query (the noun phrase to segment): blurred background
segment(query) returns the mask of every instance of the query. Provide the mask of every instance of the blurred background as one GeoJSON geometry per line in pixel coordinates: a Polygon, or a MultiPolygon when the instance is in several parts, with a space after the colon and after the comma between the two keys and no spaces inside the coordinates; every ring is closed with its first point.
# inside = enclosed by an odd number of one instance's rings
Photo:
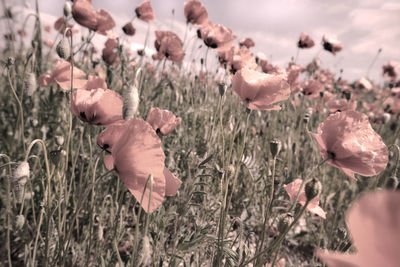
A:
{"type": "MultiPolygon", "coordinates": [[[[316,44],[313,48],[301,50],[298,56],[297,62],[304,66],[318,55],[322,66],[329,69],[339,76],[339,70],[343,70],[343,78],[354,80],[366,75],[367,69],[381,47],[382,51],[370,72],[369,78],[378,83],[383,82],[381,66],[389,61],[400,61],[399,43],[400,39],[400,1],[364,0],[348,0],[344,1],[330,0],[321,1],[317,0],[283,0],[279,1],[265,0],[225,0],[221,1],[203,0],[211,21],[215,23],[219,23],[232,29],[238,40],[248,37],[252,38],[257,46],[250,48],[254,54],[260,52],[264,53],[272,64],[285,67],[292,57],[296,56],[297,48],[296,44],[301,31],[312,37],[316,44]],[[321,51],[321,41],[323,34],[332,34],[337,36],[344,46],[343,50],[335,56],[326,51],[321,51]]],[[[182,7],[187,0],[152,0],[151,3],[157,20],[151,23],[149,47],[153,49],[154,29],[173,30],[183,41],[186,25],[182,7]]],[[[112,0],[92,0],[95,10],[101,8],[107,10],[113,17],[117,25],[114,31],[118,36],[123,36],[121,27],[134,17],[134,9],[142,1],[112,0]]],[[[40,11],[43,19],[43,23],[52,25],[56,19],[62,15],[64,0],[39,0],[40,11]]],[[[129,38],[124,36],[134,49],[143,45],[148,25],[137,19],[132,22],[137,31],[135,36],[129,38]]],[[[17,10],[22,20],[35,6],[35,0],[5,0],[6,4],[12,3],[13,9],[17,10]]],[[[192,26],[189,30],[186,42],[195,35],[196,28],[192,26]]],[[[99,36],[97,42],[101,49],[106,38],[99,36]]],[[[44,39],[53,37],[56,32],[53,28],[52,34],[44,32],[44,39]]],[[[76,25],[84,34],[86,30],[82,26],[76,25]]],[[[196,45],[200,46],[202,42],[198,41],[196,45]]]]}

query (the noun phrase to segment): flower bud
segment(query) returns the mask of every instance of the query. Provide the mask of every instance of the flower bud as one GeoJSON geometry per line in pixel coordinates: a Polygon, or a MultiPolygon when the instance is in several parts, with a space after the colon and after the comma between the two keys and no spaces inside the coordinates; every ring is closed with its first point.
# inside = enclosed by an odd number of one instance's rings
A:
{"type": "Polygon", "coordinates": [[[15,64],[15,59],[12,57],[8,57],[7,60],[6,66],[9,67],[15,64]]]}
{"type": "Polygon", "coordinates": [[[11,182],[15,196],[16,200],[18,203],[22,202],[23,193],[24,189],[26,183],[29,178],[30,173],[29,166],[28,162],[24,161],[19,163],[18,163],[17,167],[14,169],[13,174],[11,178],[11,182]]]}
{"type": "Polygon", "coordinates": [[[384,114],[383,112],[382,119],[383,124],[385,124],[389,122],[391,117],[391,116],[390,114],[385,112],[384,114]]]}
{"type": "Polygon", "coordinates": [[[15,228],[18,230],[22,229],[22,228],[24,225],[25,221],[25,217],[22,215],[17,215],[15,218],[15,228]]]}
{"type": "Polygon", "coordinates": [[[54,137],[56,138],[56,143],[58,146],[62,146],[64,143],[64,137],[62,136],[58,136],[54,137]]]}
{"type": "Polygon", "coordinates": [[[68,1],[67,0],[64,4],[63,11],[65,17],[68,17],[70,15],[72,11],[72,7],[70,2],[68,1]]]}
{"type": "Polygon", "coordinates": [[[37,84],[36,77],[34,73],[28,73],[25,78],[25,82],[24,80],[26,93],[28,96],[32,96],[34,92],[35,92],[37,88],[37,84]]]}
{"type": "Polygon", "coordinates": [[[219,93],[221,97],[224,96],[224,95],[226,91],[227,87],[225,83],[221,82],[222,83],[218,83],[218,85],[219,93]]]}
{"type": "Polygon", "coordinates": [[[313,111],[312,108],[307,108],[307,109],[304,115],[303,120],[304,123],[308,123],[309,120],[312,115],[313,111]]]}
{"type": "Polygon", "coordinates": [[[66,38],[62,38],[58,44],[56,48],[56,51],[59,57],[66,60],[69,58],[71,53],[70,48],[68,42],[66,38]]]}
{"type": "Polygon", "coordinates": [[[305,188],[305,194],[308,201],[310,201],[316,197],[321,193],[322,189],[322,184],[315,178],[312,179],[312,180],[306,183],[305,188]]]}
{"type": "Polygon", "coordinates": [[[279,153],[282,147],[281,141],[279,140],[275,139],[271,141],[270,142],[270,151],[274,159],[275,157],[276,159],[276,157],[279,153]]]}
{"type": "Polygon", "coordinates": [[[294,219],[292,215],[289,213],[288,213],[280,216],[278,222],[278,230],[280,234],[286,233],[285,232],[289,226],[293,223],[294,219]]]}

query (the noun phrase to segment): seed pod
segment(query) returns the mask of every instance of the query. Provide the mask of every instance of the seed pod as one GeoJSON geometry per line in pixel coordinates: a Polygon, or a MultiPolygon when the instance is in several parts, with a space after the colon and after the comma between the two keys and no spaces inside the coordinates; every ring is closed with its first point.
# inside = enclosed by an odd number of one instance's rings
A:
{"type": "Polygon", "coordinates": [[[70,15],[72,11],[72,7],[70,2],[68,1],[67,0],[64,4],[63,11],[65,17],[68,17],[70,15]]]}
{"type": "Polygon", "coordinates": [[[321,193],[322,189],[322,184],[315,178],[312,179],[312,180],[306,183],[305,188],[305,194],[308,201],[310,201],[316,197],[321,193]]]}
{"type": "Polygon", "coordinates": [[[25,78],[25,82],[24,80],[25,85],[25,89],[28,96],[32,96],[34,92],[35,92],[37,88],[37,84],[36,77],[34,73],[28,73],[25,78]]]}
{"type": "Polygon", "coordinates": [[[58,44],[56,48],[56,51],[59,57],[66,60],[70,57],[71,52],[70,49],[69,44],[66,38],[62,38],[58,44]]]}
{"type": "Polygon", "coordinates": [[[280,234],[283,234],[286,230],[292,223],[294,220],[293,216],[289,213],[285,214],[284,214],[279,217],[278,226],[278,230],[280,234]]]}
{"type": "Polygon", "coordinates": [[[282,147],[282,144],[280,140],[274,139],[275,140],[270,141],[270,151],[274,159],[275,157],[276,159],[276,157],[279,153],[282,147]]]}

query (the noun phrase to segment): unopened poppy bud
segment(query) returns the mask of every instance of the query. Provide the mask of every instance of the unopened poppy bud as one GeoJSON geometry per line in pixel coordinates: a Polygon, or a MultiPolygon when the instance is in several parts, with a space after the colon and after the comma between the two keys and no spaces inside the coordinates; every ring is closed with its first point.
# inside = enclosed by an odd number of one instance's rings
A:
{"type": "Polygon", "coordinates": [[[391,189],[392,189],[396,190],[399,184],[398,178],[394,175],[390,176],[386,184],[386,188],[391,189]]]}
{"type": "Polygon", "coordinates": [[[352,93],[350,92],[344,92],[344,95],[347,100],[350,100],[352,95],[352,93]]]}
{"type": "Polygon", "coordinates": [[[17,215],[15,218],[15,228],[18,230],[22,229],[23,226],[25,222],[25,217],[22,215],[17,215]]]}
{"type": "Polygon", "coordinates": [[[344,240],[347,236],[347,232],[345,228],[341,227],[339,227],[338,230],[338,237],[340,240],[344,240]]]}
{"type": "Polygon", "coordinates": [[[274,159],[277,155],[278,155],[282,147],[282,144],[280,140],[275,139],[271,141],[270,142],[270,151],[274,159]]]}
{"type": "Polygon", "coordinates": [[[304,123],[308,123],[309,120],[312,115],[313,111],[312,108],[307,108],[307,109],[304,115],[303,119],[304,123]]]}
{"type": "Polygon", "coordinates": [[[70,56],[71,53],[70,48],[68,42],[66,38],[62,38],[58,44],[56,48],[56,51],[59,57],[67,60],[70,56]]]}
{"type": "Polygon", "coordinates": [[[322,189],[322,184],[315,178],[312,179],[312,180],[306,183],[305,188],[305,194],[308,201],[310,201],[316,197],[321,193],[322,189]]]}
{"type": "Polygon", "coordinates": [[[62,136],[56,136],[56,143],[58,146],[62,146],[64,143],[64,137],[62,136]]]}
{"type": "Polygon", "coordinates": [[[68,1],[67,0],[64,4],[63,11],[65,17],[68,17],[70,15],[72,11],[72,7],[70,2],[68,1]]]}
{"type": "Polygon", "coordinates": [[[227,87],[225,83],[221,82],[222,83],[218,83],[218,87],[219,91],[221,97],[225,94],[227,87]]]}
{"type": "Polygon", "coordinates": [[[25,85],[25,89],[28,96],[32,96],[34,92],[35,92],[37,88],[37,84],[36,77],[34,73],[28,73],[25,78],[25,82],[24,80],[25,85]]]}
{"type": "Polygon", "coordinates": [[[385,124],[389,122],[391,117],[391,116],[390,114],[385,112],[384,114],[383,112],[382,118],[382,122],[385,124]]]}
{"type": "Polygon", "coordinates": [[[29,166],[28,162],[24,161],[19,163],[18,163],[17,167],[14,169],[13,174],[11,178],[11,182],[13,187],[13,189],[17,202],[22,202],[23,193],[25,185],[26,184],[30,174],[29,166]]]}
{"type": "Polygon", "coordinates": [[[12,57],[8,57],[7,60],[6,66],[9,67],[13,65],[14,65],[15,61],[16,60],[12,57]]]}
{"type": "Polygon", "coordinates": [[[285,232],[289,226],[293,223],[294,219],[292,215],[288,213],[287,214],[281,215],[278,222],[278,230],[280,234],[286,233],[285,232]]]}

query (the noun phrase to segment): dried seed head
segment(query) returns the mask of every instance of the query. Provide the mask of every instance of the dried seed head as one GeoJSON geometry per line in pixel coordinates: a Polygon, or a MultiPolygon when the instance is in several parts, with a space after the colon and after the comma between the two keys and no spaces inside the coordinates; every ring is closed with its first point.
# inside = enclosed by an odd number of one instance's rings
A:
{"type": "Polygon", "coordinates": [[[68,1],[67,0],[64,4],[63,11],[65,17],[68,17],[70,15],[72,11],[72,7],[70,2],[68,1]]]}
{"type": "Polygon", "coordinates": [[[69,44],[66,38],[62,38],[58,44],[56,48],[56,51],[59,57],[66,60],[69,58],[71,53],[69,44]]]}
{"type": "Polygon", "coordinates": [[[37,84],[36,77],[34,73],[28,73],[25,78],[25,89],[28,96],[32,96],[34,92],[35,92],[37,88],[37,84]]]}
{"type": "Polygon", "coordinates": [[[280,140],[275,139],[270,141],[270,151],[274,159],[275,157],[276,159],[276,157],[279,153],[282,147],[282,144],[280,140]]]}
{"type": "Polygon", "coordinates": [[[25,221],[25,217],[22,215],[17,215],[15,218],[15,226],[16,230],[18,230],[22,229],[22,228],[24,225],[25,221]]]}
{"type": "Polygon", "coordinates": [[[292,223],[294,220],[293,216],[289,213],[287,213],[280,216],[278,222],[278,229],[279,233],[283,234],[286,230],[292,223]]]}
{"type": "Polygon", "coordinates": [[[305,194],[308,201],[310,201],[316,197],[321,193],[322,189],[322,184],[315,178],[312,179],[312,180],[306,183],[305,188],[305,194]]]}

